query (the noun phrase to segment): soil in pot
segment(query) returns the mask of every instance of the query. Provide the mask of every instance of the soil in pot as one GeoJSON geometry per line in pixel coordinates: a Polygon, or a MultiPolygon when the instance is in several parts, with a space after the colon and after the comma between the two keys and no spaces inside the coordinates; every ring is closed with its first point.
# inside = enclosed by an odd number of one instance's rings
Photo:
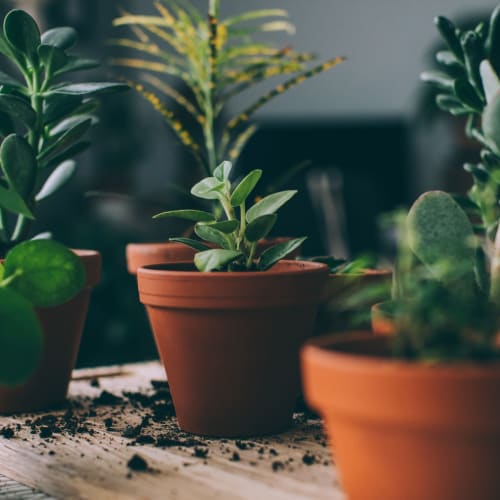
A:
{"type": "Polygon", "coordinates": [[[388,359],[388,338],[360,332],[346,335],[327,336],[310,341],[302,351],[303,380],[307,401],[323,416],[347,496],[351,500],[377,499],[392,500],[442,500],[497,499],[500,486],[500,364],[463,364],[429,365],[388,359]]]}
{"type": "Polygon", "coordinates": [[[146,306],[159,352],[167,373],[180,428],[193,433],[215,436],[256,436],[280,432],[289,426],[299,389],[298,349],[301,344],[312,332],[316,312],[328,272],[326,266],[314,263],[294,261],[282,261],[266,272],[201,273],[186,270],[188,264],[169,266],[151,266],[138,270],[139,295],[146,306]]]}
{"type": "Polygon", "coordinates": [[[32,411],[50,408],[59,405],[65,400],[72,371],[75,365],[82,333],[90,299],[91,289],[99,282],[101,270],[101,257],[99,253],[91,250],[75,250],[85,266],[87,277],[84,289],[73,299],[57,307],[45,308],[37,308],[36,311],[41,325],[44,338],[44,347],[41,361],[37,369],[27,382],[19,386],[9,387],[0,385],[0,413],[10,413],[32,411]]]}

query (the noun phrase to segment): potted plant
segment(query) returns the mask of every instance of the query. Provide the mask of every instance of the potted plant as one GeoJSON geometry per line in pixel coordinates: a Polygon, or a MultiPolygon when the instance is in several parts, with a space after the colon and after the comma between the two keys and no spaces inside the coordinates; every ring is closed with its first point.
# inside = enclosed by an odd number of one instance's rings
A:
{"type": "Polygon", "coordinates": [[[195,197],[218,201],[224,214],[220,219],[211,212],[196,210],[178,210],[162,213],[156,217],[179,217],[196,222],[195,234],[214,248],[197,239],[175,238],[176,242],[188,244],[197,251],[192,262],[141,267],[138,271],[139,300],[146,306],[159,352],[167,373],[180,428],[186,431],[213,436],[254,436],[279,432],[289,426],[299,389],[298,354],[299,345],[312,333],[314,319],[328,273],[327,267],[320,263],[280,260],[301,244],[304,238],[283,242],[264,251],[259,258],[255,259],[258,242],[268,234],[277,220],[276,211],[295,195],[295,191],[284,191],[271,194],[248,208],[247,201],[263,172],[255,169],[235,186],[230,183],[231,162],[224,162],[214,170],[214,175],[200,181],[190,191],[195,197]]]}
{"type": "MultiPolygon", "coordinates": [[[[496,295],[485,292],[474,272],[478,247],[469,219],[449,194],[429,193],[414,206],[408,216],[408,240],[422,263],[404,276],[408,299],[398,302],[393,321],[394,333],[389,337],[373,336],[370,331],[334,336],[327,336],[308,343],[302,352],[303,381],[306,398],[311,406],[320,412],[331,440],[346,493],[352,499],[382,498],[387,499],[446,499],[496,498],[500,485],[498,476],[500,433],[500,350],[494,338],[498,329],[498,304],[496,295]]],[[[494,273],[492,291],[499,279],[494,273]]]]}
{"type": "MultiPolygon", "coordinates": [[[[73,55],[71,50],[78,39],[75,30],[67,26],[51,29],[42,34],[33,18],[21,10],[12,10],[5,16],[0,34],[0,53],[8,63],[12,74],[0,71],[0,258],[17,245],[31,237],[31,226],[38,204],[56,192],[75,172],[75,162],[71,159],[90,144],[84,140],[85,134],[96,121],[94,114],[97,106],[96,96],[102,93],[123,90],[127,85],[104,82],[70,83],[65,79],[77,71],[97,67],[98,62],[73,55]]],[[[101,261],[98,252],[83,250],[76,251],[86,271],[86,281],[81,292],[65,303],[55,308],[49,303],[38,304],[37,313],[44,336],[44,348],[41,373],[37,373],[24,384],[15,388],[1,387],[0,410],[5,412],[36,409],[58,403],[64,399],[78,348],[91,289],[99,279],[101,261]]],[[[30,255],[37,260],[36,250],[30,255]]],[[[50,235],[44,234],[36,237],[43,238],[50,235]]]]}
{"type": "MultiPolygon", "coordinates": [[[[134,36],[115,39],[114,44],[137,52],[138,57],[120,57],[113,60],[115,65],[142,71],[140,83],[125,80],[149,101],[193,158],[193,178],[212,176],[217,166],[226,158],[236,164],[242,150],[258,128],[251,120],[255,112],[275,97],[302,83],[311,77],[332,68],[344,59],[337,57],[313,67],[308,64],[313,58],[312,54],[294,51],[289,47],[277,47],[269,41],[256,39],[259,34],[269,32],[293,32],[294,28],[287,18],[287,12],[282,9],[251,10],[220,20],[220,0],[208,0],[208,16],[187,1],[180,3],[168,0],[164,2],[153,2],[158,15],[138,15],[127,12],[113,21],[115,26],[129,26],[134,36]],[[229,117],[230,105],[237,96],[265,81],[288,75],[293,75],[256,99],[251,105],[229,117]]],[[[134,274],[140,265],[192,258],[193,252],[178,244],[170,242],[157,244],[132,244],[127,247],[128,270],[134,274]]]]}

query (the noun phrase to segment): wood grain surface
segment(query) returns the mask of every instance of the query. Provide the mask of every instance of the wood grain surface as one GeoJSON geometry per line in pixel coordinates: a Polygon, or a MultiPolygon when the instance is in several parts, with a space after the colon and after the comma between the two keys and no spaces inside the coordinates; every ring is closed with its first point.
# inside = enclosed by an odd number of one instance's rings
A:
{"type": "Polygon", "coordinates": [[[270,437],[244,440],[220,439],[206,439],[177,432],[175,417],[156,418],[155,407],[142,402],[142,395],[157,397],[151,382],[165,380],[163,369],[159,363],[140,364],[75,371],[67,407],[46,413],[0,417],[0,475],[0,500],[7,498],[46,499],[50,497],[58,499],[248,499],[284,500],[317,499],[339,500],[344,498],[338,483],[319,420],[298,414],[292,429],[285,433],[270,437]],[[51,430],[52,422],[65,422],[64,417],[74,423],[70,429],[51,430]],[[139,466],[135,470],[128,465],[134,455],[139,455],[139,466]],[[108,401],[110,393],[119,397],[116,401],[108,401]],[[8,498],[8,487],[15,496],[8,498]]]}

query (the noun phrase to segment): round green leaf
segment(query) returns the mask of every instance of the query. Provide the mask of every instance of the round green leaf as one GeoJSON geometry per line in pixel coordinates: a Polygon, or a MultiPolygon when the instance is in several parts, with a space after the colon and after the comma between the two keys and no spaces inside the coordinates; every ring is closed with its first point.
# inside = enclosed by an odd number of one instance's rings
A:
{"type": "Polygon", "coordinates": [[[175,210],[163,212],[155,215],[153,219],[172,217],[179,218],[196,222],[211,222],[215,220],[214,215],[208,212],[203,211],[199,210],[194,210],[184,209],[182,210],[175,210]]]}
{"type": "Polygon", "coordinates": [[[216,222],[209,224],[210,227],[218,230],[224,233],[225,234],[229,234],[233,232],[238,229],[240,223],[236,220],[226,220],[224,221],[216,222]]]}
{"type": "Polygon", "coordinates": [[[72,160],[67,160],[60,164],[51,174],[45,182],[43,186],[36,196],[36,201],[40,201],[50,196],[59,190],[63,185],[69,181],[76,171],[76,163],[72,160]]]}
{"type": "Polygon", "coordinates": [[[258,241],[263,238],[267,236],[275,224],[277,220],[277,214],[268,214],[253,220],[247,227],[245,232],[245,236],[248,241],[253,243],[258,241]]]}
{"type": "Polygon", "coordinates": [[[288,190],[271,194],[267,196],[254,205],[248,210],[246,218],[249,223],[259,217],[275,213],[278,209],[290,200],[297,192],[296,190],[288,190]]]}
{"type": "Polygon", "coordinates": [[[170,238],[169,241],[172,242],[176,242],[184,244],[198,251],[204,251],[210,249],[208,246],[200,242],[200,241],[189,238],[185,238],[180,237],[176,238],[170,238]]]}
{"type": "Polygon", "coordinates": [[[38,365],[41,356],[43,345],[43,339],[41,329],[36,315],[30,303],[19,294],[14,291],[0,287],[0,384],[15,385],[23,382],[31,375],[38,365]]]}
{"type": "Polygon", "coordinates": [[[47,307],[59,305],[68,301],[81,291],[85,282],[85,270],[79,257],[61,244],[50,240],[36,240],[21,243],[8,252],[5,262],[5,278],[16,276],[9,286],[14,289],[36,306],[47,307]]]}
{"type": "Polygon", "coordinates": [[[46,45],[57,47],[64,50],[68,49],[72,47],[77,43],[78,37],[77,33],[75,29],[71,27],[56,27],[58,28],[51,29],[43,33],[41,37],[41,42],[46,45]]]}
{"type": "Polygon", "coordinates": [[[35,153],[27,141],[21,136],[14,134],[10,134],[2,143],[0,147],[0,159],[1,167],[9,184],[10,188],[20,195],[24,200],[29,200],[35,185],[37,173],[37,162],[35,153]]]}
{"type": "Polygon", "coordinates": [[[487,106],[483,114],[482,123],[484,133],[495,152],[495,153],[500,155],[500,92],[498,92],[487,106]]]}
{"type": "Polygon", "coordinates": [[[212,200],[213,199],[218,199],[221,191],[224,187],[224,183],[220,181],[214,177],[208,177],[203,179],[193,186],[190,191],[192,195],[199,198],[212,200]]]}
{"type": "Polygon", "coordinates": [[[234,190],[231,196],[231,205],[234,207],[241,205],[245,201],[249,195],[253,190],[261,177],[262,173],[262,170],[253,170],[242,180],[234,190]]]}
{"type": "Polygon", "coordinates": [[[232,169],[232,163],[229,161],[224,161],[214,170],[213,174],[216,179],[222,182],[229,179],[229,176],[232,169]]]}
{"type": "Polygon", "coordinates": [[[239,258],[243,255],[240,251],[217,249],[212,249],[195,254],[194,261],[196,267],[199,271],[206,272],[222,269],[239,258]]]}
{"type": "Polygon", "coordinates": [[[0,94],[0,111],[4,112],[14,119],[20,120],[28,126],[33,126],[36,121],[36,113],[26,100],[16,96],[8,94],[0,94]]]}
{"type": "Polygon", "coordinates": [[[41,38],[39,29],[34,19],[24,11],[19,9],[10,11],[5,18],[3,27],[5,36],[11,45],[31,61],[36,61],[37,55],[37,49],[41,42],[41,38]]]}

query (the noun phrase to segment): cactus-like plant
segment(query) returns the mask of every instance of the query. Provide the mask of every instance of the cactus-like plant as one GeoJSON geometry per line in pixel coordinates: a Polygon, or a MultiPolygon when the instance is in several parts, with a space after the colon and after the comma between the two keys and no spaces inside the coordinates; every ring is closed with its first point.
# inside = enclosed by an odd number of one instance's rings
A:
{"type": "Polygon", "coordinates": [[[33,18],[21,10],[13,10],[6,15],[0,34],[0,56],[11,64],[5,66],[12,74],[0,70],[0,255],[19,242],[28,238],[38,203],[52,195],[71,177],[75,170],[75,162],[71,159],[89,146],[84,136],[97,119],[94,114],[97,107],[96,95],[126,89],[125,84],[104,82],[80,83],[69,82],[67,78],[75,72],[100,66],[97,61],[79,57],[71,52],[77,40],[77,32],[71,27],[60,27],[51,29],[42,34],[33,18]]]}
{"type": "Polygon", "coordinates": [[[421,76],[422,80],[432,85],[437,90],[436,103],[439,108],[453,115],[466,117],[466,132],[469,137],[478,141],[482,148],[479,161],[475,164],[467,163],[463,168],[473,176],[474,184],[469,192],[468,200],[463,200],[464,207],[480,217],[481,223],[474,228],[477,233],[487,234],[490,241],[494,240],[500,216],[500,139],[495,124],[499,119],[500,105],[495,102],[499,99],[500,51],[500,4],[493,12],[488,22],[481,22],[472,30],[461,31],[447,18],[440,16],[436,18],[435,23],[449,50],[437,51],[436,58],[441,70],[424,72],[421,76]]]}
{"type": "Polygon", "coordinates": [[[218,164],[226,158],[236,163],[242,150],[257,129],[251,120],[254,113],[271,100],[313,76],[330,69],[344,60],[339,56],[316,66],[307,64],[314,58],[312,54],[295,51],[288,47],[277,47],[269,42],[256,40],[256,35],[269,32],[293,32],[294,28],[287,18],[287,12],[282,9],[269,9],[248,11],[220,20],[220,0],[208,0],[208,15],[193,6],[189,0],[164,0],[152,2],[159,15],[138,15],[125,12],[113,22],[114,26],[129,26],[134,36],[114,39],[112,44],[136,51],[139,57],[120,57],[113,60],[116,66],[142,70],[140,83],[129,81],[130,85],[146,98],[161,115],[169,127],[194,158],[199,167],[201,175],[212,176],[218,164]],[[262,82],[292,75],[231,117],[224,116],[233,98],[262,82]]]}

